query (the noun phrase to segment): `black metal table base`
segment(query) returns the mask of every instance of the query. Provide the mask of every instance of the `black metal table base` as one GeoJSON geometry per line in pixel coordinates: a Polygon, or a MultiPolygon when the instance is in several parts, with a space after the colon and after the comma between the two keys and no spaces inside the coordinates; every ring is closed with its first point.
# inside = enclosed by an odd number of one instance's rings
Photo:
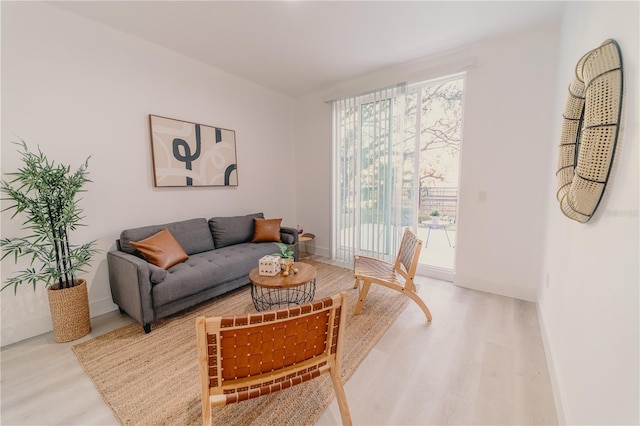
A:
{"type": "Polygon", "coordinates": [[[291,305],[297,305],[312,301],[315,294],[316,280],[314,279],[306,283],[298,286],[286,288],[270,288],[258,286],[254,284],[251,285],[251,294],[255,309],[259,311],[268,310],[277,307],[285,307],[291,305]]]}

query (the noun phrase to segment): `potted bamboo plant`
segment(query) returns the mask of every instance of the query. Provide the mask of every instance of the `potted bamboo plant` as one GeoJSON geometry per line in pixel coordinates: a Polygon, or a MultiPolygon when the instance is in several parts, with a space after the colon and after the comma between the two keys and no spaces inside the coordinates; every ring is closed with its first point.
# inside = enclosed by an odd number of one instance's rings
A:
{"type": "Polygon", "coordinates": [[[9,180],[2,179],[0,189],[3,195],[2,199],[11,203],[2,211],[13,211],[12,219],[21,216],[24,220],[22,227],[27,235],[0,239],[3,259],[12,254],[16,263],[21,256],[29,259],[29,267],[8,278],[0,290],[13,286],[15,294],[19,285],[26,283],[32,284],[35,292],[38,283],[42,283],[47,289],[55,340],[60,343],[75,340],[89,333],[91,329],[87,285],[86,280],[77,278],[77,273],[84,272],[93,255],[97,253],[94,241],[80,245],[71,245],[70,232],[81,226],[82,215],[78,195],[84,191],[83,186],[90,182],[87,171],[89,158],[74,172],[67,166],[53,163],[38,149],[38,153],[30,152],[25,141],[15,143],[20,146],[19,150],[22,167],[16,172],[7,174],[9,180]]]}

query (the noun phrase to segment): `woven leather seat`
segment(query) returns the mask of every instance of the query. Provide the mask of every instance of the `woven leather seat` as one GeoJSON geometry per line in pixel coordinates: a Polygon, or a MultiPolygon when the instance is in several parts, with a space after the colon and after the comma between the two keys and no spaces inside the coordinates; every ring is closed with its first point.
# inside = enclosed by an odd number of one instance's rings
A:
{"type": "Polygon", "coordinates": [[[424,313],[428,322],[432,322],[432,315],[423,300],[417,295],[414,280],[420,254],[422,243],[413,232],[407,228],[404,233],[396,260],[393,264],[382,260],[370,257],[357,255],[354,258],[354,264],[355,288],[361,285],[358,301],[355,308],[355,314],[359,315],[370,288],[371,284],[378,284],[405,294],[418,304],[424,313]]]}
{"type": "Polygon", "coordinates": [[[351,419],[342,382],[340,378],[340,365],[342,341],[346,318],[343,310],[346,306],[346,292],[331,297],[289,308],[246,315],[208,318],[200,317],[196,320],[198,354],[201,382],[203,425],[211,425],[211,407],[240,402],[294,386],[317,377],[324,373],[330,374],[344,425],[351,425],[351,419]]]}

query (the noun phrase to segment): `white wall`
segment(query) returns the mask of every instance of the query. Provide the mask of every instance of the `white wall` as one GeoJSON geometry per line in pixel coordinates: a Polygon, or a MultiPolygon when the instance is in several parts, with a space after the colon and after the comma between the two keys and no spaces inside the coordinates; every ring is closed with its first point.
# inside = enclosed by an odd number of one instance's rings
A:
{"type": "MultiPolygon", "coordinates": [[[[575,65],[582,55],[610,38],[617,40],[622,50],[625,94],[622,124],[610,180],[603,199],[594,217],[585,225],[566,219],[560,211],[555,196],[556,189],[555,180],[550,181],[546,196],[548,200],[546,239],[543,274],[538,293],[540,315],[559,417],[568,424],[640,424],[639,365],[640,356],[639,347],[639,198],[638,101],[639,12],[639,2],[569,2],[566,9],[560,48],[555,108],[554,145],[559,141],[561,117],[566,99],[566,89],[574,74],[575,65]],[[547,272],[549,276],[548,288],[545,281],[547,272]]],[[[555,148],[548,160],[548,175],[553,176],[557,160],[555,148]]]]}
{"type": "MultiPolygon", "coordinates": [[[[240,214],[263,211],[267,217],[284,217],[283,225],[295,226],[296,221],[292,175],[293,153],[291,135],[291,99],[287,97],[159,47],[82,18],[46,3],[2,2],[2,173],[14,171],[19,165],[15,147],[10,143],[18,135],[34,149],[38,146],[53,159],[77,167],[90,154],[90,184],[82,202],[88,226],[73,233],[77,243],[97,239],[102,253],[96,257],[88,274],[91,315],[95,316],[114,309],[108,282],[106,255],[122,229],[195,217],[240,214]],[[239,186],[235,188],[220,187],[171,189],[153,187],[148,114],[157,114],[236,130],[239,186]]],[[[1,293],[1,341],[4,345],[51,330],[46,291],[40,287],[35,291],[24,286],[15,297],[9,288],[1,293]]],[[[2,213],[2,236],[13,236],[20,232],[20,220],[9,221],[10,214],[2,213]]],[[[18,269],[10,258],[2,262],[1,281],[18,269]]]]}
{"type": "Polygon", "coordinates": [[[316,237],[312,242],[306,244],[313,244],[308,250],[322,256],[330,257],[331,239],[332,190],[331,192],[332,172],[331,141],[331,107],[325,103],[320,95],[314,95],[295,99],[293,127],[295,146],[296,170],[296,210],[298,217],[298,221],[303,227],[305,232],[313,233],[316,237]]]}
{"type": "Polygon", "coordinates": [[[533,301],[540,275],[546,205],[545,184],[548,178],[546,164],[553,135],[551,128],[555,81],[557,27],[547,27],[481,43],[475,49],[479,64],[469,72],[465,94],[465,101],[458,232],[455,284],[461,286],[533,301]],[[486,202],[480,202],[480,192],[486,192],[486,202]]]}
{"type": "Polygon", "coordinates": [[[540,275],[546,205],[547,160],[551,149],[555,81],[557,24],[541,28],[526,30],[500,38],[482,41],[469,46],[344,83],[330,92],[295,99],[294,122],[299,182],[297,190],[297,209],[300,222],[310,231],[316,234],[316,252],[328,256],[331,245],[331,107],[323,101],[338,94],[354,94],[402,81],[415,82],[467,69],[465,101],[460,203],[455,284],[534,301],[540,275]],[[478,203],[478,191],[487,191],[487,203],[478,203]]]}

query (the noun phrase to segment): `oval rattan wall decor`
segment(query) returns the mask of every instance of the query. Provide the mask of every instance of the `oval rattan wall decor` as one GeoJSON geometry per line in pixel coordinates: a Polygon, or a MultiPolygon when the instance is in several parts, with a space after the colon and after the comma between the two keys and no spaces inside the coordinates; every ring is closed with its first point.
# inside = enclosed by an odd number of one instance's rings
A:
{"type": "Polygon", "coordinates": [[[574,78],[570,84],[568,97],[564,112],[557,172],[557,196],[562,213],[570,219],[585,223],[591,219],[601,200],[609,177],[618,137],[622,104],[623,82],[622,57],[619,46],[615,40],[607,40],[597,48],[585,54],[577,63],[574,78]]]}

